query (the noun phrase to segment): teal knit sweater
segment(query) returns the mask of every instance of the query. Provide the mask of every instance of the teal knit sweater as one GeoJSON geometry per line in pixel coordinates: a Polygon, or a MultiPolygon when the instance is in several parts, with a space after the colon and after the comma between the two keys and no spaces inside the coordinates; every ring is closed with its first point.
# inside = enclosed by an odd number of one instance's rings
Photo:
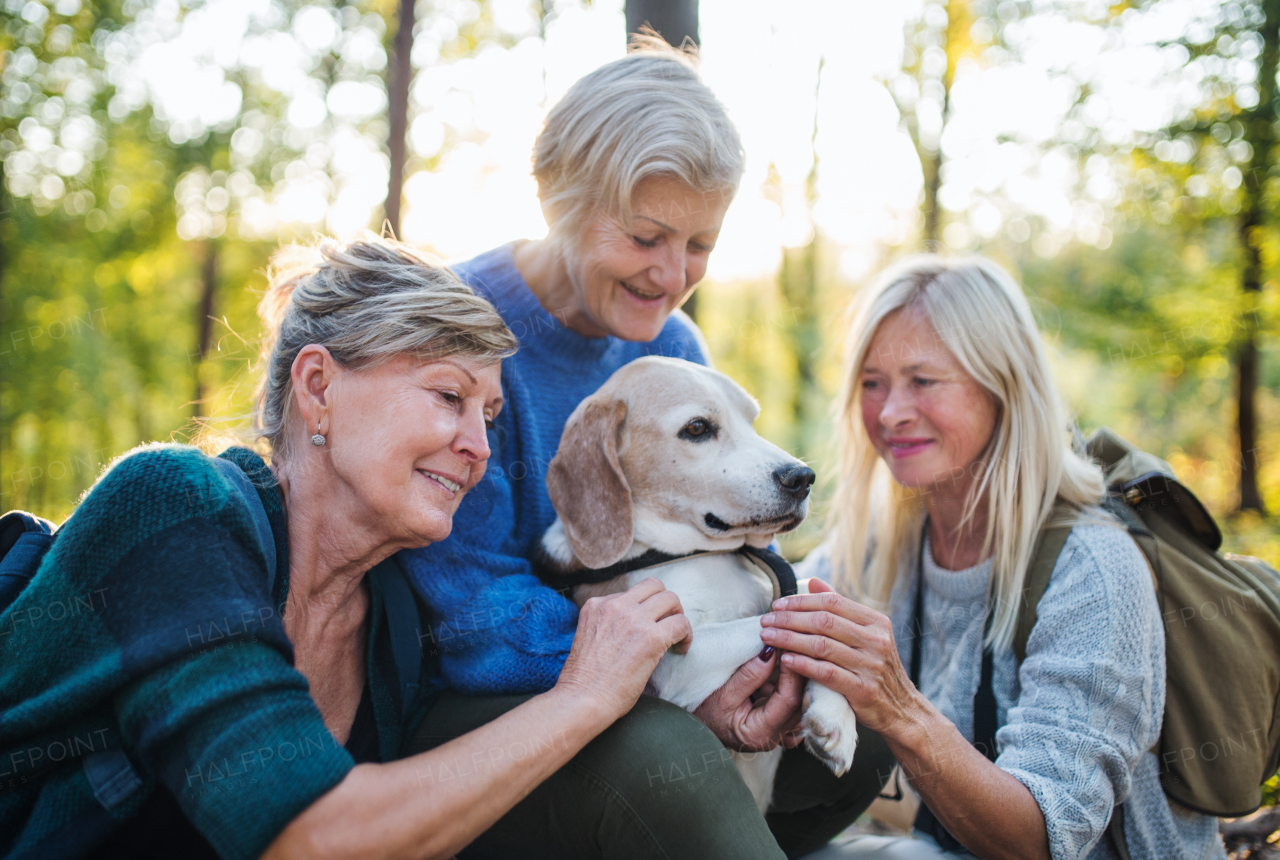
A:
{"type": "MultiPolygon", "coordinates": [[[[0,617],[0,857],[89,857],[114,828],[135,813],[155,790],[171,790],[184,814],[223,858],[257,858],[294,817],[343,779],[354,763],[325,727],[302,674],[293,667],[293,651],[279,616],[288,590],[288,535],[278,486],[262,460],[247,449],[232,448],[220,455],[240,466],[258,488],[277,542],[275,593],[268,595],[265,565],[248,512],[231,485],[199,450],[187,446],[153,445],[128,453],[112,465],[61,528],[32,583],[0,617]],[[83,756],[108,748],[125,750],[144,786],[109,815],[96,801],[82,770],[83,756]]],[[[382,760],[398,757],[405,727],[419,720],[436,688],[430,661],[404,721],[377,567],[369,577],[372,598],[368,671],[382,760]]]]}

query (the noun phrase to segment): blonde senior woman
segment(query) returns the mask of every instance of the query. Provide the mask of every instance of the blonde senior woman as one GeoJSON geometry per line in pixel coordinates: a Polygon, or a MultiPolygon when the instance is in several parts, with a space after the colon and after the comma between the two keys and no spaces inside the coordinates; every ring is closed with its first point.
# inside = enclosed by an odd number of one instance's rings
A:
{"type": "MultiPolygon", "coordinates": [[[[148,445],[117,459],[55,535],[41,567],[7,612],[0,644],[0,750],[12,772],[0,796],[0,856],[31,858],[420,858],[452,856],[558,770],[582,756],[583,747],[626,743],[627,731],[609,728],[634,705],[661,655],[691,631],[676,597],[654,580],[584,606],[565,667],[551,689],[435,749],[401,758],[413,728],[439,704],[438,667],[416,650],[430,611],[412,597],[394,552],[445,539],[460,501],[481,480],[491,453],[485,429],[504,408],[498,369],[516,342],[494,309],[440,266],[395,243],[371,237],[350,243],[281,250],[261,309],[267,330],[257,424],[271,451],[269,464],[247,448],[233,447],[214,458],[189,445],[148,445]],[[93,607],[53,623],[12,625],[16,612],[35,619],[35,609],[88,593],[93,607]],[[401,648],[405,615],[410,653],[401,648]]],[[[651,762],[668,752],[650,748],[651,762]]]]}
{"type": "MultiPolygon", "coordinates": [[[[619,368],[642,355],[662,355],[710,364],[701,333],[679,309],[702,278],[744,168],[739,136],[723,107],[699,77],[694,58],[654,38],[639,36],[630,54],[579,79],[551,110],[534,146],[533,170],[549,231],[546,239],[514,242],[454,266],[456,272],[494,305],[520,342],[520,350],[502,369],[503,412],[495,419],[490,470],[458,511],[451,538],[400,556],[415,588],[435,610],[427,645],[440,660],[452,721],[427,719],[417,737],[419,747],[442,742],[557,684],[580,622],[574,604],[536,576],[542,535],[556,518],[544,481],[569,414],[619,368]]],[[[762,643],[762,651],[693,714],[647,696],[627,718],[632,729],[671,749],[666,755],[625,754],[594,771],[592,794],[604,794],[613,809],[601,827],[611,830],[627,809],[646,808],[658,797],[681,798],[672,815],[653,843],[669,856],[723,857],[799,855],[822,845],[871,804],[892,764],[885,747],[871,731],[864,732],[852,770],[839,781],[803,750],[788,750],[777,777],[773,808],[766,825],[724,751],[774,749],[798,720],[799,684],[781,683],[761,689],[778,666],[777,656],[762,643]],[[734,835],[712,842],[696,836],[709,816],[732,824],[717,829],[734,835]]],[[[526,856],[531,832],[564,843],[548,826],[548,803],[558,790],[549,785],[516,808],[472,848],[496,856],[526,856]]],[[[596,856],[599,846],[576,844],[563,855],[596,856]]]]}
{"type": "Polygon", "coordinates": [[[987,858],[1112,858],[1212,858],[1225,856],[1213,819],[1173,806],[1160,789],[1157,758],[1149,750],[1159,735],[1165,696],[1164,638],[1149,569],[1127,533],[1097,507],[1105,492],[1101,472],[1068,444],[1067,422],[1027,300],[1010,276],[986,259],[921,257],[886,273],[871,290],[851,329],[840,415],[841,469],[832,536],[805,564],[805,572],[835,582],[840,592],[861,596],[862,604],[818,584],[818,594],[782,599],[765,619],[764,640],[786,652],[783,665],[845,694],[861,723],[880,732],[923,801],[913,839],[861,837],[829,855],[883,860],[967,856],[987,858]],[[1061,520],[1074,523],[1043,598],[1020,666],[1011,647],[1024,577],[1040,528],[1061,520]],[[1124,847],[1109,842],[1108,821],[1122,815],[1124,847]]]}

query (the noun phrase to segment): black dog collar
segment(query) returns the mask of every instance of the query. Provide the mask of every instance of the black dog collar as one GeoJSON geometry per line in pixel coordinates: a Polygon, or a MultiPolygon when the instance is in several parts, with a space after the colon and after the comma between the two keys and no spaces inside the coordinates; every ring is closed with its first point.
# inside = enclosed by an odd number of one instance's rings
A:
{"type": "Polygon", "coordinates": [[[797,584],[793,568],[782,556],[770,550],[744,545],[734,550],[701,551],[680,555],[674,555],[651,549],[636,557],[618,562],[605,568],[560,572],[544,556],[538,570],[543,579],[558,587],[568,587],[605,582],[622,575],[692,558],[733,553],[745,556],[765,573],[774,585],[774,598],[796,595],[797,584]]]}

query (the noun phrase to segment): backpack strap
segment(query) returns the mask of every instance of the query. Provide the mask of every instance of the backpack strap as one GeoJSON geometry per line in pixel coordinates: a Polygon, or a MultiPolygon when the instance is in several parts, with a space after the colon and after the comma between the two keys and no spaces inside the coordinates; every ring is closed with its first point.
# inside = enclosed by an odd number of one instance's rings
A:
{"type": "Polygon", "coordinates": [[[1037,620],[1037,605],[1047,589],[1054,568],[1072,530],[1071,524],[1041,529],[1036,541],[1023,585],[1021,601],[1012,646],[1019,666],[1025,659],[1028,639],[1037,620]]]}
{"type": "MultiPolygon", "coordinates": [[[[1038,536],[1026,577],[1013,642],[1013,648],[1019,666],[1025,661],[1027,642],[1037,619],[1037,605],[1047,589],[1053,570],[1071,532],[1071,524],[1043,529],[1038,536]]],[[[1109,494],[1102,507],[1118,517],[1135,540],[1151,539],[1151,534],[1119,496],[1109,494]]],[[[1124,832],[1124,808],[1122,802],[1113,806],[1112,815],[1104,834],[1118,860],[1131,860],[1124,832]]]]}
{"type": "MultiPolygon", "coordinates": [[[[402,717],[407,717],[408,710],[419,685],[422,665],[421,623],[413,594],[397,562],[379,566],[379,573],[393,655],[401,690],[402,717]]],[[[238,491],[243,498],[254,523],[257,537],[268,568],[268,593],[274,595],[277,559],[274,536],[265,508],[255,487],[244,472],[233,461],[213,457],[213,463],[238,491]]]]}
{"type": "Polygon", "coordinates": [[[1150,570],[1157,595],[1161,592],[1162,565],[1158,541],[1137,512],[1126,501],[1123,495],[1112,489],[1102,503],[1102,507],[1120,521],[1139,548],[1150,570]]]}
{"type": "Polygon", "coordinates": [[[381,586],[393,656],[400,687],[402,710],[402,719],[407,718],[410,706],[419,686],[423,660],[423,651],[421,641],[421,621],[413,593],[398,562],[391,559],[377,568],[381,586]]]}
{"type": "Polygon", "coordinates": [[[119,806],[144,784],[134,769],[126,753],[120,749],[111,749],[93,753],[85,758],[83,764],[83,771],[93,792],[95,798],[106,811],[110,812],[119,806]]]}
{"type": "Polygon", "coordinates": [[[1131,860],[1131,856],[1128,848],[1124,830],[1124,803],[1118,803],[1113,806],[1112,815],[1106,830],[1106,836],[1110,841],[1113,852],[1119,860],[1131,860]]]}
{"type": "MultiPolygon", "coordinates": [[[[111,812],[135,793],[143,784],[126,753],[120,749],[111,749],[91,754],[84,759],[82,769],[97,801],[107,812],[111,812]]],[[[232,485],[242,499],[250,514],[259,548],[263,553],[266,565],[268,596],[273,595],[277,560],[274,537],[268,517],[260,497],[244,472],[232,461],[215,457],[210,461],[232,485]]]]}
{"type": "MultiPolygon", "coordinates": [[[[992,763],[997,757],[995,737],[998,729],[998,708],[993,689],[994,654],[991,646],[984,644],[979,683],[973,699],[973,745],[992,763]]],[[[920,684],[923,644],[924,593],[925,589],[924,562],[925,541],[928,525],[927,519],[919,541],[913,618],[909,677],[917,689],[920,684]]],[[[936,817],[926,802],[921,801],[912,828],[927,834],[945,851],[968,854],[962,845],[936,817]]],[[[984,643],[992,623],[993,615],[989,610],[984,623],[984,643]]]]}
{"type": "Polygon", "coordinates": [[[25,512],[15,510],[0,517],[0,612],[8,607],[25,588],[38,569],[43,557],[53,543],[55,526],[49,521],[25,512]]]}
{"type": "Polygon", "coordinates": [[[270,598],[274,600],[274,594],[277,560],[274,536],[265,508],[256,489],[242,469],[233,462],[216,456],[212,461],[215,466],[240,494],[247,507],[254,525],[258,544],[264,556],[267,569],[267,590],[270,598]]]}

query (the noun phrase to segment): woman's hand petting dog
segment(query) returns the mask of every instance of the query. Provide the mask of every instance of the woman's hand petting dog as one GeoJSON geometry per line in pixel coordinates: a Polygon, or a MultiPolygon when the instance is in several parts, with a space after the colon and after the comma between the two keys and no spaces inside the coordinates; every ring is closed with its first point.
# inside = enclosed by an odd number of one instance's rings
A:
{"type": "Polygon", "coordinates": [[[679,654],[687,651],[692,639],[692,628],[675,593],[668,590],[656,579],[648,578],[624,592],[590,599],[582,605],[571,650],[556,686],[573,689],[597,700],[615,720],[629,711],[638,699],[661,657],[673,646],[679,654]]]}
{"type": "Polygon", "coordinates": [[[759,656],[740,667],[728,681],[698,706],[694,713],[728,748],[740,751],[769,751],[782,744],[792,748],[801,740],[793,734],[800,722],[800,706],[804,689],[804,679],[783,665],[776,683],[770,679],[779,663],[774,648],[766,647],[759,656]]]}
{"type": "Polygon", "coordinates": [[[762,638],[766,643],[787,652],[783,658],[784,671],[788,668],[845,696],[860,722],[881,734],[892,733],[896,726],[920,712],[923,698],[911,682],[901,662],[889,617],[836,593],[827,583],[815,579],[810,581],[810,594],[785,597],[774,602],[774,611],[762,617],[762,638]]]}

